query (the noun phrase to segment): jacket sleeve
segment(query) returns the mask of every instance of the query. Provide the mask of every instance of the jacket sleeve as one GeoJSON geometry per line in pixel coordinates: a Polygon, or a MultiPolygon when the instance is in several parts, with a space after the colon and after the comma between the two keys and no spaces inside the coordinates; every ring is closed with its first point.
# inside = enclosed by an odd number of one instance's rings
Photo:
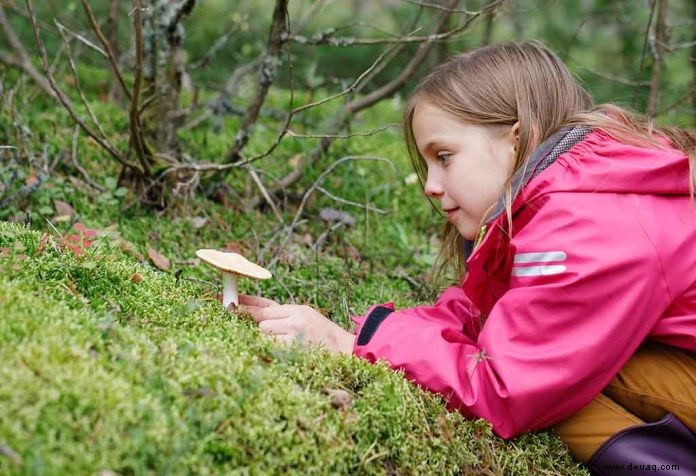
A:
{"type": "Polygon", "coordinates": [[[645,338],[669,304],[670,298],[658,255],[641,224],[641,218],[630,212],[636,205],[627,203],[634,195],[557,193],[543,204],[534,207],[534,214],[518,231],[510,244],[515,257],[508,290],[497,300],[478,335],[462,332],[453,327],[453,318],[435,319],[432,315],[440,310],[437,305],[424,313],[421,307],[392,312],[378,305],[371,309],[358,331],[353,354],[373,362],[384,358],[393,369],[402,369],[406,377],[428,390],[443,395],[450,409],[457,409],[466,417],[480,417],[489,421],[495,433],[506,439],[530,430],[545,428],[571,415],[589,403],[622,367],[645,338]]]}

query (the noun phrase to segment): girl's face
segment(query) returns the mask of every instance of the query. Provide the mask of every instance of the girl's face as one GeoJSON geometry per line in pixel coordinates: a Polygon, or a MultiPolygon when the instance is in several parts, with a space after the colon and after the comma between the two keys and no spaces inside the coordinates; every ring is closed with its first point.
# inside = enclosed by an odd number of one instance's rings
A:
{"type": "Polygon", "coordinates": [[[478,125],[464,122],[426,101],[422,100],[416,104],[413,116],[412,127],[417,147],[427,166],[427,180],[424,188],[427,195],[438,200],[449,221],[454,225],[462,236],[470,240],[476,240],[484,214],[499,200],[505,183],[513,171],[519,123],[509,127],[478,125]]]}

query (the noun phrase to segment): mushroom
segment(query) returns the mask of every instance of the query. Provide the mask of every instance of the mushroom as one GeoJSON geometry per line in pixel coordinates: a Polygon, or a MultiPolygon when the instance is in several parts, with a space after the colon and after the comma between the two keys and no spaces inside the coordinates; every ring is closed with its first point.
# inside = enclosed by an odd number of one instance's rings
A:
{"type": "Polygon", "coordinates": [[[248,260],[239,254],[231,252],[224,252],[212,249],[201,249],[196,251],[196,254],[201,260],[223,272],[223,306],[226,310],[230,304],[234,302],[235,308],[238,304],[237,274],[256,279],[269,279],[272,275],[268,270],[248,260]]]}

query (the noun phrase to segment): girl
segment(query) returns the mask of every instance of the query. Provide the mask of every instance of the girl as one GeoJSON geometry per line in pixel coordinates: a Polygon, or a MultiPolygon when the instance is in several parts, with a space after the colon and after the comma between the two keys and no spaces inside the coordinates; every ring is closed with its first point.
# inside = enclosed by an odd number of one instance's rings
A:
{"type": "Polygon", "coordinates": [[[456,56],[433,70],[417,87],[406,107],[404,127],[408,148],[427,195],[448,217],[441,255],[460,270],[461,282],[445,290],[434,305],[396,311],[391,303],[371,307],[364,317],[352,318],[359,324],[356,335],[347,332],[308,306],[283,305],[258,297],[241,298],[261,330],[280,341],[300,340],[323,344],[333,351],[354,354],[373,362],[381,358],[426,389],[444,395],[450,407],[471,418],[485,418],[499,437],[510,438],[530,430],[551,428],[568,446],[572,454],[602,474],[619,474],[610,464],[655,465],[678,464],[685,474],[696,474],[696,356],[696,206],[693,198],[696,181],[696,136],[691,132],[668,128],[658,129],[614,105],[593,106],[590,98],[558,57],[537,41],[484,47],[456,56]]]}

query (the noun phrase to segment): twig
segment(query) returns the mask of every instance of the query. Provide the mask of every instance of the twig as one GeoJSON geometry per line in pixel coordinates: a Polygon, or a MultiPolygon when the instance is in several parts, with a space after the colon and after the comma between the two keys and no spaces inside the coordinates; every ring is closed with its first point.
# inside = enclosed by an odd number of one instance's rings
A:
{"type": "MultiPolygon", "coordinates": [[[[310,38],[303,37],[298,35],[289,35],[287,40],[306,45],[325,45],[342,47],[356,45],[370,45],[383,44],[436,42],[450,38],[466,29],[470,23],[472,19],[478,18],[480,15],[492,12],[507,0],[495,0],[479,11],[466,12],[472,17],[467,19],[464,23],[448,31],[442,31],[426,36],[407,36],[386,38],[362,39],[350,37],[336,38],[332,37],[328,34],[324,34],[310,38]]],[[[451,8],[447,7],[442,7],[443,12],[449,16],[451,8]]],[[[450,4],[455,4],[459,2],[450,2],[450,4]]]]}
{"type": "MultiPolygon", "coordinates": [[[[338,132],[352,115],[372,105],[397,91],[414,74],[433,46],[434,42],[428,41],[421,44],[407,65],[398,76],[386,84],[367,95],[348,102],[338,114],[332,125],[332,130],[338,132]]],[[[315,163],[328,149],[333,142],[333,138],[323,138],[317,146],[309,155],[306,161],[279,181],[277,185],[271,192],[273,194],[293,184],[301,178],[303,169],[315,163]]],[[[439,16],[432,38],[439,37],[439,33],[445,27],[447,18],[450,14],[443,11],[439,16]]],[[[495,1],[488,5],[481,13],[486,13],[500,6],[501,1],[495,1]]],[[[256,207],[261,203],[258,197],[248,203],[247,207],[256,207]]],[[[479,14],[467,19],[462,29],[469,25],[479,14]]],[[[450,0],[449,6],[457,5],[457,0],[450,0]]]]}
{"type": "Polygon", "coordinates": [[[601,72],[585,66],[579,65],[579,68],[583,69],[594,75],[623,85],[641,87],[645,87],[650,85],[650,81],[636,81],[627,79],[612,75],[608,73],[601,72]]]}
{"type": "Polygon", "coordinates": [[[72,54],[71,48],[67,37],[64,30],[65,27],[56,19],[54,19],[54,23],[55,23],[66,47],[68,62],[75,82],[75,86],[81,99],[87,110],[90,117],[100,133],[104,141],[108,143],[108,139],[81,87],[77,70],[72,54]]]}
{"type": "Polygon", "coordinates": [[[392,212],[374,207],[345,199],[337,196],[322,187],[318,186],[317,189],[322,193],[337,202],[348,205],[374,212],[383,215],[385,215],[392,212]]]}
{"type": "Polygon", "coordinates": [[[35,39],[39,50],[39,58],[47,79],[51,88],[63,106],[67,111],[75,123],[79,124],[82,129],[113,157],[124,166],[137,170],[137,165],[132,163],[123,157],[118,150],[117,150],[91,130],[75,112],[73,108],[70,100],[59,88],[49,70],[49,64],[46,49],[41,37],[40,29],[33,9],[32,0],[25,0],[31,21],[35,39]]]}
{"type": "Polygon", "coordinates": [[[88,185],[101,192],[105,192],[107,190],[95,182],[91,178],[87,172],[80,164],[77,155],[78,141],[79,137],[80,127],[76,124],[72,139],[72,143],[71,160],[73,165],[83,177],[88,185]]]}
{"type": "Polygon", "coordinates": [[[46,78],[40,74],[31,61],[27,52],[6,17],[3,5],[0,3],[0,25],[7,40],[14,52],[17,58],[13,58],[0,53],[0,62],[13,66],[22,70],[30,77],[39,88],[49,96],[57,99],[56,95],[46,78]]]}
{"type": "Polygon", "coordinates": [[[288,129],[287,132],[288,137],[305,139],[320,138],[347,139],[360,136],[372,136],[385,131],[390,128],[399,127],[400,123],[392,123],[369,131],[346,134],[300,134],[288,129]]]}
{"type": "Polygon", "coordinates": [[[97,22],[87,0],[82,0],[82,4],[89,21],[90,25],[103,47],[110,62],[113,71],[126,96],[130,100],[131,98],[130,91],[126,85],[117,62],[115,54],[110,43],[104,35],[97,22]]]}
{"type": "MultiPolygon", "coordinates": [[[[393,167],[392,162],[386,158],[365,156],[346,156],[334,162],[323,172],[319,176],[304,194],[297,211],[291,223],[287,228],[284,240],[279,249],[284,249],[286,246],[291,236],[294,229],[297,224],[309,198],[313,192],[329,174],[333,172],[339,165],[349,161],[358,161],[362,160],[371,161],[379,161],[388,163],[393,167]]],[[[276,254],[269,265],[271,268],[277,261],[277,254],[276,254]]]]}
{"type": "Polygon", "coordinates": [[[657,17],[655,27],[655,44],[653,50],[653,66],[651,76],[646,115],[651,120],[655,115],[657,111],[659,94],[659,83],[662,69],[663,59],[663,46],[666,42],[666,14],[667,4],[666,0],[657,0],[658,4],[657,9],[657,17]]]}
{"type": "Polygon", "coordinates": [[[269,88],[275,78],[279,61],[279,57],[282,46],[285,41],[283,36],[288,29],[288,0],[276,0],[271,27],[267,43],[267,50],[263,57],[258,89],[255,97],[249,106],[241,126],[237,132],[236,138],[231,150],[228,154],[228,162],[234,162],[238,160],[241,152],[248,142],[253,127],[257,120],[260,109],[266,98],[269,88]]]}
{"type": "MultiPolygon", "coordinates": [[[[645,31],[640,63],[639,68],[638,75],[637,73],[636,83],[640,82],[643,72],[646,53],[647,49],[648,39],[657,2],[657,0],[650,0],[650,12],[647,24],[645,31]]],[[[633,101],[635,101],[638,95],[639,91],[638,87],[634,88],[633,101]]]]}
{"type": "Polygon", "coordinates": [[[141,0],[133,0],[133,23],[135,35],[135,45],[136,57],[134,71],[135,69],[135,75],[130,107],[129,109],[131,140],[144,173],[147,177],[151,175],[151,171],[149,161],[146,155],[145,148],[140,131],[139,108],[140,93],[142,81],[143,63],[143,49],[141,16],[142,6],[141,0]]]}
{"type": "Polygon", "coordinates": [[[468,15],[477,15],[481,13],[481,11],[474,11],[463,9],[458,9],[445,7],[445,6],[433,3],[421,1],[422,0],[401,0],[401,1],[426,8],[434,9],[451,13],[460,13],[468,15]]]}
{"type": "Polygon", "coordinates": [[[275,203],[269,194],[265,186],[264,186],[257,173],[252,166],[248,166],[247,168],[253,180],[256,184],[260,191],[262,195],[266,201],[272,209],[278,220],[281,224],[285,224],[282,216],[279,212],[275,203]]]}
{"type": "Polygon", "coordinates": [[[54,17],[54,23],[62,33],[69,35],[71,37],[76,39],[91,49],[95,51],[104,57],[108,59],[108,54],[102,48],[90,41],[82,35],[79,34],[70,30],[61,23],[54,17]]]}

